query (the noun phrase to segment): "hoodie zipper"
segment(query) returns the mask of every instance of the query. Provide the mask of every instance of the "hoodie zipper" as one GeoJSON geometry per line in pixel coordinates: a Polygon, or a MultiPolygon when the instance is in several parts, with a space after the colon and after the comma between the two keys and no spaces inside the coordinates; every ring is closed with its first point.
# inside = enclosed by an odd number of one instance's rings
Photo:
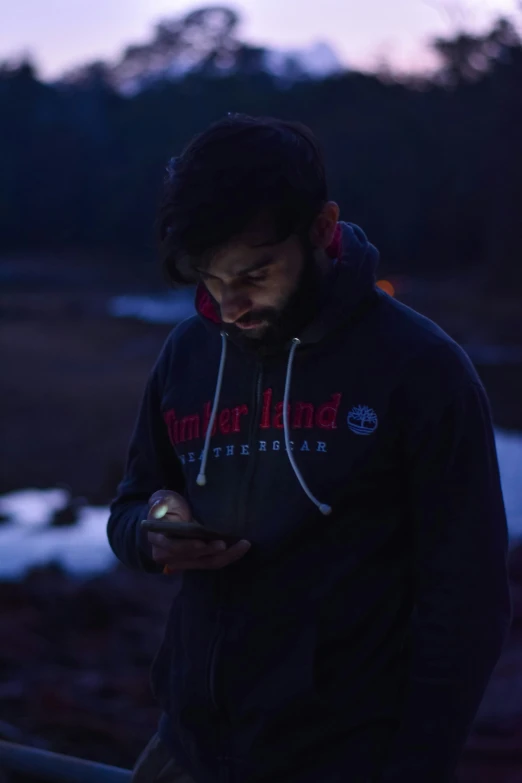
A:
{"type": "Polygon", "coordinates": [[[219,766],[218,772],[219,780],[225,783],[229,782],[230,772],[226,747],[219,747],[225,745],[226,740],[220,724],[229,719],[220,701],[220,695],[217,686],[217,680],[216,671],[220,644],[224,636],[224,630],[222,624],[223,576],[222,572],[217,572],[216,577],[217,606],[216,625],[217,629],[210,647],[207,669],[207,684],[210,700],[218,716],[218,723],[216,727],[216,734],[218,753],[217,759],[219,766]]]}
{"type": "Polygon", "coordinates": [[[223,630],[221,625],[222,619],[222,574],[219,570],[216,574],[217,607],[216,624],[216,631],[210,647],[207,669],[207,682],[210,698],[213,705],[218,712],[222,714],[222,709],[218,702],[218,697],[216,689],[216,666],[218,649],[218,645],[223,635],[223,630]]]}
{"type": "Polygon", "coordinates": [[[219,625],[221,621],[221,612],[218,611],[216,622],[218,629],[215,635],[210,649],[207,680],[208,680],[208,688],[212,704],[218,713],[222,714],[222,709],[218,701],[218,697],[216,689],[216,667],[218,648],[219,642],[222,640],[223,632],[219,625]]]}
{"type": "MultiPolygon", "coordinates": [[[[211,702],[219,717],[226,720],[227,716],[219,700],[219,694],[216,675],[220,644],[225,634],[221,625],[222,619],[223,580],[224,576],[220,571],[216,575],[217,599],[218,607],[216,621],[217,629],[210,646],[207,670],[207,686],[211,702]]],[[[242,487],[238,495],[240,499],[238,503],[238,530],[240,530],[243,517],[242,511],[246,506],[248,495],[248,491],[255,467],[252,457],[252,449],[255,432],[257,428],[261,405],[263,374],[263,364],[259,362],[254,376],[252,413],[248,436],[249,460],[242,487]]],[[[219,772],[224,778],[228,776],[227,770],[223,767],[219,772]]]]}
{"type": "Polygon", "coordinates": [[[257,454],[253,452],[254,440],[255,434],[259,426],[259,420],[261,409],[261,405],[263,378],[263,364],[259,361],[254,377],[252,407],[252,414],[250,418],[250,424],[248,436],[248,462],[244,477],[238,493],[238,507],[237,530],[240,534],[246,533],[244,522],[246,515],[248,504],[248,493],[255,469],[256,464],[257,454]]]}
{"type": "MultiPolygon", "coordinates": [[[[259,361],[256,367],[256,371],[254,376],[252,413],[248,436],[249,460],[242,486],[238,495],[240,499],[238,506],[238,531],[241,524],[243,506],[246,506],[246,500],[253,470],[252,447],[261,405],[261,395],[263,378],[262,365],[259,361]],[[241,503],[241,498],[245,498],[245,503],[241,503]]],[[[222,637],[222,630],[219,626],[221,615],[221,606],[223,589],[222,572],[216,573],[217,581],[217,600],[218,604],[217,621],[218,629],[211,644],[207,675],[208,688],[213,705],[217,710],[221,710],[216,696],[215,679],[216,662],[219,643],[222,637]]]]}

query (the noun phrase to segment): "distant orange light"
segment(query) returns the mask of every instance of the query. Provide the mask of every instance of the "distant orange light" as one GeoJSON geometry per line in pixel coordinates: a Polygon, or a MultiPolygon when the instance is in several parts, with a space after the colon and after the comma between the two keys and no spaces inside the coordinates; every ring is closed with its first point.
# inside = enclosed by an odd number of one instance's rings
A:
{"type": "Polygon", "coordinates": [[[379,280],[376,284],[378,287],[390,296],[393,297],[395,296],[395,288],[391,282],[387,280],[379,280]]]}

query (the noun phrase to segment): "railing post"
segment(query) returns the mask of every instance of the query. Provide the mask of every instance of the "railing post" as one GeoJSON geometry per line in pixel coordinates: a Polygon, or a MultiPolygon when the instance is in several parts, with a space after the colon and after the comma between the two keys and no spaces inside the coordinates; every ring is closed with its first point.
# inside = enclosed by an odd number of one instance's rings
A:
{"type": "Polygon", "coordinates": [[[132,774],[130,770],[97,763],[78,758],[0,740],[0,769],[30,775],[52,783],[130,783],[132,774]]]}

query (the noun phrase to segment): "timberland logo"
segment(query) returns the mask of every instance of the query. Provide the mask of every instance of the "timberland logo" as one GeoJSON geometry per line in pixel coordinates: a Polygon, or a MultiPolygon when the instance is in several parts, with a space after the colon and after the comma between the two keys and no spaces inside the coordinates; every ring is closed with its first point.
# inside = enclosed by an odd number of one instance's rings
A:
{"type": "Polygon", "coordinates": [[[370,435],[375,432],[378,426],[378,417],[374,410],[366,406],[359,405],[354,407],[349,413],[347,419],[348,426],[351,431],[358,435],[370,435]]]}
{"type": "MultiPolygon", "coordinates": [[[[306,430],[336,430],[338,414],[342,399],[342,392],[331,394],[330,398],[318,403],[295,401],[288,405],[289,430],[293,431],[306,430]]],[[[205,401],[201,410],[180,417],[174,409],[167,410],[163,415],[172,445],[204,439],[210,423],[212,406],[210,401],[205,401]]],[[[248,429],[248,420],[251,413],[248,404],[239,404],[233,407],[220,409],[217,413],[211,436],[220,435],[244,434],[248,429]]],[[[274,400],[273,389],[267,388],[262,395],[259,428],[261,436],[265,430],[284,430],[283,401],[274,400]]]]}

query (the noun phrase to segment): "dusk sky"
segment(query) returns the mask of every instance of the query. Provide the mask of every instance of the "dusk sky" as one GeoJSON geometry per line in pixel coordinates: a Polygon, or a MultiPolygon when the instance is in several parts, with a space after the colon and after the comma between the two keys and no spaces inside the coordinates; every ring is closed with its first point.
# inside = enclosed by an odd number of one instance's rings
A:
{"type": "MultiPolygon", "coordinates": [[[[501,13],[522,16],[518,0],[367,0],[241,0],[229,4],[225,1],[221,4],[236,8],[242,16],[241,36],[252,42],[285,48],[303,47],[317,41],[329,42],[346,65],[368,68],[385,59],[397,67],[419,69],[430,63],[425,43],[433,36],[451,33],[461,19],[470,29],[481,29],[493,18],[501,13]]],[[[31,54],[42,76],[48,78],[58,75],[64,70],[94,59],[115,60],[125,45],[147,40],[155,22],[212,3],[181,0],[18,0],[11,2],[4,0],[0,14],[0,61],[27,53],[31,54]]]]}

